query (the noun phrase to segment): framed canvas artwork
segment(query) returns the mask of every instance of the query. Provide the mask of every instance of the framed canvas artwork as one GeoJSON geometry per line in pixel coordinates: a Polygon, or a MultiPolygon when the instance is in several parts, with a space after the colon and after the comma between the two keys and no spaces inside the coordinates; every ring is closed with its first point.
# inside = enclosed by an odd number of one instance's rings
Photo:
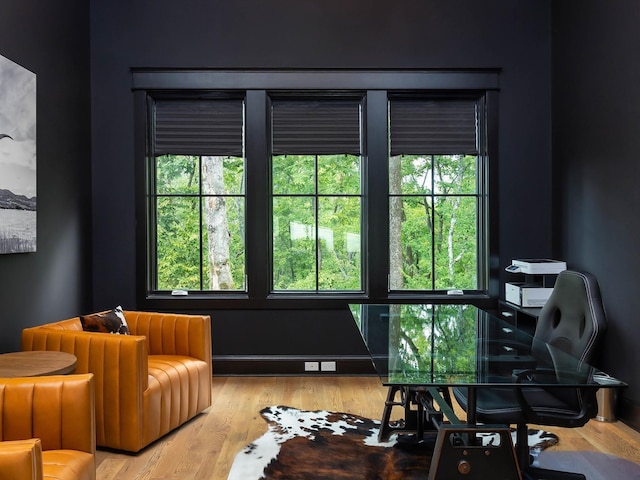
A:
{"type": "Polygon", "coordinates": [[[37,241],[37,193],[36,170],[36,75],[23,67],[0,55],[0,254],[35,252],[37,241]]]}

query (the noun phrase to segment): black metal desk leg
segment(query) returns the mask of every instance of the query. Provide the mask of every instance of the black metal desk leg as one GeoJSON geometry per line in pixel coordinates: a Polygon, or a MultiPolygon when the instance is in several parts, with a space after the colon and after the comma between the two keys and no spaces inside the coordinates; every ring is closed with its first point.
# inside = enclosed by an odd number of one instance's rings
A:
{"type": "MultiPolygon", "coordinates": [[[[475,387],[467,387],[467,426],[475,426],[477,423],[477,393],[475,387]]],[[[475,433],[473,430],[469,432],[468,441],[470,445],[476,445],[476,438],[475,433]]]]}
{"type": "Polygon", "coordinates": [[[477,410],[476,389],[473,387],[467,387],[467,425],[475,425],[477,422],[477,413],[476,408],[477,410]]]}

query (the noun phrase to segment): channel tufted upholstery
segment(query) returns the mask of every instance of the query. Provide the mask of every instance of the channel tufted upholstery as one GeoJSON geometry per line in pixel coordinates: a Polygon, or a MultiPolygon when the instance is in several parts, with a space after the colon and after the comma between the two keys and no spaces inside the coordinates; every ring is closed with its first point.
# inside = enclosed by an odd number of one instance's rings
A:
{"type": "Polygon", "coordinates": [[[70,352],[78,357],[76,373],[92,372],[95,376],[97,445],[132,452],[136,452],[184,423],[211,405],[212,354],[210,316],[128,311],[124,313],[131,335],[121,335],[83,331],[78,317],[22,330],[22,350],[52,350],[70,352]]]}
{"type": "Polygon", "coordinates": [[[20,378],[0,378],[0,480],[96,480],[95,455],[94,386],[92,373],[75,375],[20,378]]]}

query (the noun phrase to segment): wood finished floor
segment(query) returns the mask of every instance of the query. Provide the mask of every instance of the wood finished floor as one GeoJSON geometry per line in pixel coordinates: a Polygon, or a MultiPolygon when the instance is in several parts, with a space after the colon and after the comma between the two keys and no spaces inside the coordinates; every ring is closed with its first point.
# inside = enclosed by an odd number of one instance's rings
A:
{"type": "MultiPolygon", "coordinates": [[[[262,408],[272,405],[286,405],[308,410],[324,409],[351,413],[379,420],[386,394],[377,377],[215,377],[213,381],[213,405],[187,424],[161,439],[136,455],[103,450],[98,450],[96,460],[98,480],[226,480],[235,455],[246,445],[266,432],[266,424],[258,413],[262,408]]],[[[597,451],[622,457],[640,464],[640,434],[621,422],[607,423],[591,421],[585,427],[573,429],[545,428],[559,435],[560,441],[554,450],[584,450],[597,451]]]]}

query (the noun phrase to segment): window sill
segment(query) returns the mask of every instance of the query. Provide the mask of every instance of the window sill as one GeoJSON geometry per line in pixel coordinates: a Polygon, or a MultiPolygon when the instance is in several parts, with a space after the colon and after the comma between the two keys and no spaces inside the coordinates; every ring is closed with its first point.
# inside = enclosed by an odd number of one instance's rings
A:
{"type": "Polygon", "coordinates": [[[255,299],[246,294],[223,294],[189,293],[188,295],[150,294],[143,299],[139,308],[163,310],[204,310],[239,309],[254,310],[259,309],[270,310],[293,309],[324,309],[328,310],[345,309],[351,303],[377,303],[381,304],[398,303],[470,303],[481,308],[490,308],[495,306],[497,300],[485,294],[476,292],[460,295],[448,295],[444,293],[423,294],[411,293],[392,293],[384,298],[374,298],[364,294],[321,294],[317,295],[309,294],[271,294],[265,298],[255,299]]]}

